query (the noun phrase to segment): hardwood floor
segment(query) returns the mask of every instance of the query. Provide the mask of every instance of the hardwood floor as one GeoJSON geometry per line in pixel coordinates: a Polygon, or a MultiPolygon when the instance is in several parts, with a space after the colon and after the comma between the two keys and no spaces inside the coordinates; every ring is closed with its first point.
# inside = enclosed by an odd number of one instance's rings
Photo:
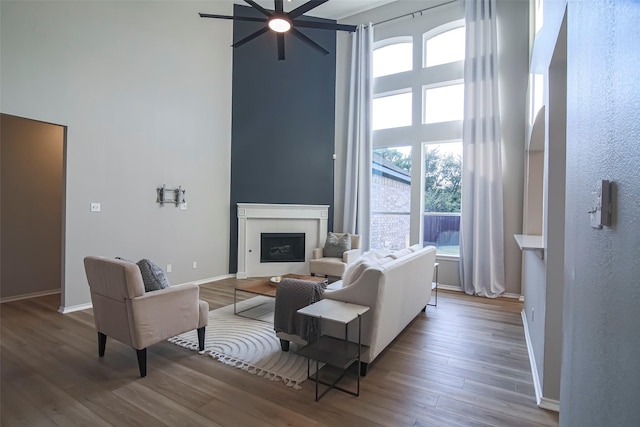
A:
{"type": "MultiPolygon", "coordinates": [[[[520,314],[523,304],[507,299],[492,300],[440,290],[437,307],[428,306],[426,314],[421,313],[374,363],[362,380],[360,398],[333,390],[318,402],[314,402],[314,387],[310,381],[299,391],[216,362],[210,357],[164,342],[148,349],[148,377],[139,378],[135,350],[113,340],[108,339],[105,357],[101,360],[97,354],[97,338],[90,310],[63,315],[57,312],[60,296],[50,296],[2,304],[1,310],[1,426],[16,426],[282,426],[557,426],[558,414],[537,408],[520,314]]],[[[230,279],[201,286],[201,298],[208,301],[212,310],[232,303],[234,285],[241,281],[230,279]]]]}

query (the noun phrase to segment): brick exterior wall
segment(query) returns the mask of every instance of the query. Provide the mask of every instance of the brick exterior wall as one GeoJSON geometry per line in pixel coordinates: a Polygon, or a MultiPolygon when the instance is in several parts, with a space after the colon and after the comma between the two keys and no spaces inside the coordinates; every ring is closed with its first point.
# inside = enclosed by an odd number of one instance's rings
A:
{"type": "Polygon", "coordinates": [[[409,247],[410,213],[410,184],[375,173],[372,176],[371,207],[372,211],[371,222],[371,249],[381,248],[398,249],[409,247]],[[394,214],[380,214],[376,212],[402,212],[402,215],[394,214]]]}

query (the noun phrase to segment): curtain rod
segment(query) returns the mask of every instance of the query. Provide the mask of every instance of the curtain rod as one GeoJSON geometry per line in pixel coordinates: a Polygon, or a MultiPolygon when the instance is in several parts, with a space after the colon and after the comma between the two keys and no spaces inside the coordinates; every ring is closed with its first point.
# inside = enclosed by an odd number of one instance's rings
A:
{"type": "Polygon", "coordinates": [[[387,19],[373,24],[374,26],[378,25],[399,19],[410,16],[415,17],[416,13],[422,15],[422,11],[423,12],[436,8],[453,3],[458,1],[460,0],[450,0],[448,2],[432,6],[419,10],[409,13],[392,18],[387,19]]]}

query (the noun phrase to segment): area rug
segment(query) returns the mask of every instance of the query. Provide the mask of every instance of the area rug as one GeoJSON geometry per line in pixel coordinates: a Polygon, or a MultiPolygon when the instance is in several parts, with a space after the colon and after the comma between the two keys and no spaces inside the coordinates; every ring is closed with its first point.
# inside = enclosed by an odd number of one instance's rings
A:
{"type": "MultiPolygon", "coordinates": [[[[292,351],[285,352],[281,350],[280,343],[273,330],[273,298],[259,296],[237,303],[237,311],[243,311],[243,316],[234,315],[234,305],[210,311],[208,324],[205,335],[205,350],[199,353],[209,355],[218,361],[255,375],[262,376],[273,381],[280,381],[295,389],[301,389],[300,384],[307,379],[307,359],[297,355],[292,351]],[[254,318],[243,317],[248,315],[254,318]]],[[[196,351],[198,350],[197,331],[191,331],[169,339],[171,343],[196,351]]],[[[311,363],[312,373],[314,373],[315,363],[311,363]]]]}

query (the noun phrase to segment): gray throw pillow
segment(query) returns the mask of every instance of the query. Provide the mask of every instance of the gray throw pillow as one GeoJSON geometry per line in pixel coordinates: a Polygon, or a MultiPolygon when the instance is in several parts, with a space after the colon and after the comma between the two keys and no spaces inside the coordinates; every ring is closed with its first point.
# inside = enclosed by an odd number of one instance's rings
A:
{"type": "Polygon", "coordinates": [[[163,289],[170,287],[169,282],[162,268],[153,262],[147,259],[143,259],[137,262],[137,264],[140,270],[146,291],[147,292],[163,289]]]}
{"type": "Polygon", "coordinates": [[[331,232],[329,232],[323,249],[323,253],[324,257],[331,257],[342,258],[344,252],[351,249],[351,236],[347,233],[341,236],[331,232]]]}

